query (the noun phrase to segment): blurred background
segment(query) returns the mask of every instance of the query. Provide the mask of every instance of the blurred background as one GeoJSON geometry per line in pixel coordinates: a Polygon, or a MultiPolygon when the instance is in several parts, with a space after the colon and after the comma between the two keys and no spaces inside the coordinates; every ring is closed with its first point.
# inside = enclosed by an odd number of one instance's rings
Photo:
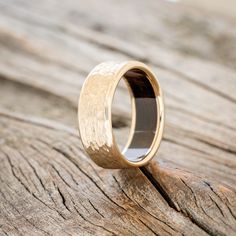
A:
{"type": "Polygon", "coordinates": [[[227,16],[234,18],[236,18],[236,4],[235,0],[207,0],[209,1],[201,0],[168,0],[171,2],[180,2],[187,5],[195,7],[199,7],[200,9],[204,9],[227,16]]]}

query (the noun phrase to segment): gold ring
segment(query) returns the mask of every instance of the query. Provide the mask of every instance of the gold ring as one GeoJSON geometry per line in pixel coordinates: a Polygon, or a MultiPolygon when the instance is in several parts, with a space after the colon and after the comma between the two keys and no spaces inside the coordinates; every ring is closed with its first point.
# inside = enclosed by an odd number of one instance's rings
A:
{"type": "Polygon", "coordinates": [[[105,62],[98,65],[90,72],[83,85],[80,95],[78,111],[79,129],[82,142],[87,153],[96,164],[104,168],[108,168],[112,169],[119,168],[126,168],[142,166],[146,164],[154,157],[159,147],[162,138],[164,123],[164,107],[162,94],[160,86],[152,71],[144,63],[133,61],[119,63],[115,62],[105,62]],[[122,77],[127,83],[130,92],[132,104],[132,118],[130,134],[124,150],[120,151],[115,140],[112,128],[112,115],[111,110],[113,98],[116,88],[122,77]]]}

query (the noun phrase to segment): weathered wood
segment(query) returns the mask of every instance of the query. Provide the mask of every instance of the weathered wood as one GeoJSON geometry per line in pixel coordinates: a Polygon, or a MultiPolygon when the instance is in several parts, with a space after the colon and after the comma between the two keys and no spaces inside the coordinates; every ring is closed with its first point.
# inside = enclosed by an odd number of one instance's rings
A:
{"type": "Polygon", "coordinates": [[[188,172],[185,172],[177,168],[173,168],[169,163],[159,164],[154,162],[146,168],[143,168],[144,173],[149,177],[151,181],[165,197],[172,207],[190,217],[194,223],[198,225],[211,235],[234,235],[236,230],[235,220],[236,218],[236,212],[235,191],[213,180],[209,180],[205,177],[195,176],[188,172]]]}
{"type": "Polygon", "coordinates": [[[7,114],[1,113],[1,137],[4,137],[4,141],[1,145],[1,201],[2,231],[25,234],[31,230],[37,234],[50,234],[55,233],[63,235],[63,231],[68,234],[76,235],[87,234],[112,234],[132,235],[140,232],[144,235],[160,234],[164,235],[173,234],[182,234],[188,232],[194,235],[203,234],[205,232],[188,219],[170,207],[155,188],[142,173],[139,169],[107,171],[96,166],[85,156],[75,131],[43,122],[38,122],[7,114]],[[14,217],[20,218],[13,222],[14,217]],[[9,210],[14,215],[9,215],[9,210]]]}
{"type": "MultiPolygon", "coordinates": [[[[157,1],[146,1],[137,5],[134,1],[121,1],[114,12],[114,1],[88,1],[78,6],[76,1],[59,2],[7,1],[0,2],[2,10],[0,17],[0,95],[0,235],[114,235],[236,235],[236,161],[235,157],[236,151],[236,95],[235,54],[236,36],[232,28],[233,22],[216,16],[209,16],[196,10],[157,1]],[[125,60],[130,58],[148,62],[157,74],[165,92],[166,112],[166,126],[163,143],[157,156],[149,166],[140,169],[126,170],[104,170],[96,166],[85,156],[78,137],[76,112],[79,92],[86,75],[93,66],[104,60],[125,60]]],[[[122,86],[118,90],[121,102],[114,106],[114,129],[120,143],[124,141],[124,133],[128,131],[129,122],[128,117],[129,110],[127,94],[122,86]]]]}

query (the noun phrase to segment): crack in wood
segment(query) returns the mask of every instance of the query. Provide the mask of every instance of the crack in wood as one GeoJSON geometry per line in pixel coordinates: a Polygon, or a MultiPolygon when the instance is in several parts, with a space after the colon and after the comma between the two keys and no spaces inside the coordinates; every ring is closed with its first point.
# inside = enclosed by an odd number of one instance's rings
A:
{"type": "Polygon", "coordinates": [[[143,173],[148,179],[156,189],[162,196],[163,198],[169,206],[175,210],[180,211],[178,206],[175,203],[169,196],[168,194],[158,182],[152,175],[145,167],[140,167],[140,169],[143,173]]]}
{"type": "Polygon", "coordinates": [[[69,160],[78,168],[80,172],[84,174],[88,179],[90,179],[91,182],[102,192],[104,196],[108,199],[114,204],[118,207],[122,209],[123,210],[127,210],[124,207],[118,204],[106,194],[106,193],[92,178],[83,170],[82,169],[71,157],[70,155],[69,155],[65,152],[58,148],[54,147],[52,147],[53,149],[64,156],[69,160]]]}
{"type": "MultiPolygon", "coordinates": [[[[218,51],[213,52],[216,45],[230,46],[236,40],[231,23],[219,17],[207,20],[204,14],[176,6],[172,8],[168,5],[160,2],[134,6],[129,2],[120,3],[127,23],[123,29],[121,18],[113,28],[113,16],[108,23],[101,16],[97,22],[97,12],[89,13],[87,9],[96,9],[96,1],[88,1],[79,8],[75,8],[74,0],[63,5],[63,15],[60,9],[63,3],[48,5],[44,3],[37,5],[37,12],[34,4],[29,1],[20,3],[12,1],[2,4],[4,11],[0,18],[2,27],[0,39],[3,56],[0,65],[0,81],[12,81],[11,85],[2,88],[5,99],[0,106],[0,158],[0,196],[3,202],[0,206],[0,234],[9,234],[23,235],[33,231],[38,234],[79,235],[195,235],[232,236],[236,233],[235,192],[226,186],[215,182],[223,177],[222,182],[234,187],[235,129],[233,113],[236,101],[234,92],[234,58],[227,57],[218,51]],[[101,170],[87,158],[78,137],[77,130],[71,127],[77,107],[77,97],[85,75],[94,63],[113,57],[124,61],[131,57],[154,66],[154,70],[159,70],[164,89],[167,90],[167,109],[170,113],[167,118],[167,134],[164,139],[164,149],[159,152],[160,162],[165,162],[168,167],[159,166],[155,159],[152,167],[137,168],[134,177],[130,174],[133,170],[121,172],[101,170]],[[156,22],[151,16],[155,13],[158,20],[156,27],[136,28],[137,24],[156,22]],[[11,106],[12,100],[7,98],[12,95],[20,97],[24,92],[25,100],[18,100],[11,106]],[[197,168],[201,168],[201,173],[213,178],[212,182],[196,175],[197,168]],[[30,112],[39,117],[43,116],[47,109],[51,109],[47,116],[48,120],[29,116],[30,112]],[[170,163],[178,163],[177,156],[181,158],[179,166],[184,167],[178,170],[170,163]],[[189,34],[187,40],[179,36],[186,30],[189,34]],[[196,46],[200,36],[204,51],[196,46]],[[178,39],[170,40],[172,30],[178,39]],[[25,104],[20,109],[22,101],[31,104],[29,109],[25,104]],[[63,115],[69,105],[67,120],[63,115]],[[8,111],[14,109],[28,115],[8,111]],[[144,17],[147,10],[150,11],[149,18],[144,17]],[[45,106],[40,103],[46,103],[47,95],[50,102],[45,106]],[[172,160],[172,156],[177,151],[176,159],[172,160]],[[133,38],[132,31],[137,33],[137,37],[133,38]],[[183,168],[194,170],[186,173],[183,168]],[[138,36],[143,39],[141,47],[138,36]],[[161,6],[161,12],[154,7],[161,6]],[[120,36],[125,32],[125,40],[120,36]],[[47,7],[48,18],[44,13],[47,7]],[[140,11],[144,12],[143,16],[138,15],[140,11]],[[129,10],[128,16],[123,8],[129,10]],[[195,31],[203,34],[193,35],[195,31]],[[77,25],[78,18],[82,25],[77,25]],[[33,92],[38,99],[33,99],[33,92]],[[224,109],[219,115],[219,108],[224,109]],[[32,90],[29,94],[24,90],[32,90]],[[209,104],[203,103],[209,99],[209,104]],[[21,92],[16,91],[24,87],[21,92]],[[58,122],[53,121],[59,117],[58,122]]],[[[112,127],[122,134],[122,128],[129,126],[125,111],[116,108],[112,127]]],[[[112,3],[101,1],[98,6],[108,7],[107,14],[111,16],[112,3]]],[[[231,56],[236,54],[232,51],[231,56]]]]}
{"type": "MultiPolygon", "coordinates": [[[[182,212],[181,208],[173,201],[169,195],[164,189],[161,185],[152,175],[145,167],[142,167],[140,168],[143,173],[149,180],[160,194],[161,194],[163,198],[170,207],[175,210],[179,212],[182,212]]],[[[216,235],[211,233],[204,225],[199,224],[199,222],[194,220],[191,215],[187,212],[183,212],[185,216],[186,216],[194,223],[200,228],[206,232],[213,236],[216,236],[217,234],[216,235]]]]}

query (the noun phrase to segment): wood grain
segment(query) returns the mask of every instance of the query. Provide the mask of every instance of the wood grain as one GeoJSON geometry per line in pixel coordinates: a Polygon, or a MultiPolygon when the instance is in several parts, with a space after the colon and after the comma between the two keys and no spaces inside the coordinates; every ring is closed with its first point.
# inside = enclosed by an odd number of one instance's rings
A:
{"type": "MultiPolygon", "coordinates": [[[[232,28],[235,22],[190,8],[159,1],[147,1],[137,4],[133,1],[120,1],[119,5],[114,1],[72,1],[9,1],[0,1],[1,12],[0,19],[0,95],[0,235],[235,235],[236,231],[236,104],[236,76],[235,72],[236,52],[236,36],[232,28]],[[88,159],[82,148],[77,131],[77,102],[80,89],[86,75],[98,62],[110,60],[136,59],[148,63],[156,72],[165,93],[166,115],[166,125],[163,143],[156,157],[149,166],[140,169],[124,170],[104,170],[98,167],[88,159]]],[[[119,143],[124,142],[124,137],[129,128],[129,116],[128,95],[123,86],[119,86],[120,103],[113,106],[114,129],[119,143]]]]}

